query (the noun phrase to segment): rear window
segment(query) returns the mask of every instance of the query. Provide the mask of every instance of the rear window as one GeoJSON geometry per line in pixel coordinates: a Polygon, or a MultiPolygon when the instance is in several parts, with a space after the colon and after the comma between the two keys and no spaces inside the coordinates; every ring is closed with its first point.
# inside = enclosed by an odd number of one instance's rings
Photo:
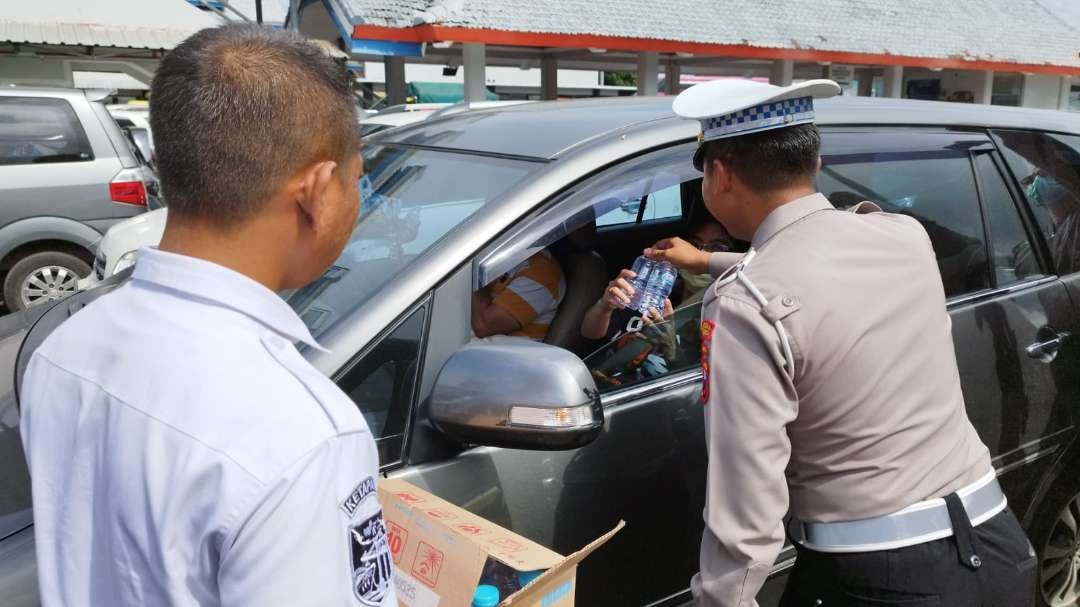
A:
{"type": "Polygon", "coordinates": [[[60,99],[20,97],[0,97],[0,165],[10,165],[93,160],[93,155],[85,133],[72,107],[67,101],[60,99]]]}

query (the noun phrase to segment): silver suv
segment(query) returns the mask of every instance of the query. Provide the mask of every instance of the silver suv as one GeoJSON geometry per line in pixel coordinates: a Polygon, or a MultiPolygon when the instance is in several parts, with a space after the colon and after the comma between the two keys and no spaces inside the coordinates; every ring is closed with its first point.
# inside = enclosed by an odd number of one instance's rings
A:
{"type": "Polygon", "coordinates": [[[113,223],[145,211],[149,200],[157,198],[156,179],[102,103],[108,91],[12,87],[0,89],[0,274],[4,304],[13,312],[75,292],[78,279],[90,274],[95,243],[113,223]]]}

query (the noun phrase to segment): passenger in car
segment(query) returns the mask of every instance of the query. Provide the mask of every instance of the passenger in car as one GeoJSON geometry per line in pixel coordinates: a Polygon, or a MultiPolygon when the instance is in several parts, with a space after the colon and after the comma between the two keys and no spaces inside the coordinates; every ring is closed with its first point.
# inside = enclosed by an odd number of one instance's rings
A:
{"type": "MultiPolygon", "coordinates": [[[[626,308],[635,292],[629,281],[636,276],[630,269],[624,269],[609,283],[602,296],[588,311],[582,321],[581,333],[587,338],[597,340],[611,340],[624,330],[639,314],[626,308]]],[[[693,217],[685,235],[685,240],[700,250],[708,252],[725,252],[746,249],[745,244],[734,241],[723,226],[701,207],[693,217]]],[[[701,301],[704,291],[714,280],[710,274],[695,274],[687,270],[679,270],[679,277],[673,289],[671,299],[665,300],[664,310],[656,310],[642,318],[646,324],[663,320],[673,313],[672,299],[679,302],[680,306],[690,305],[701,301]]]]}
{"type": "MultiPolygon", "coordinates": [[[[1045,207],[1051,221],[1053,232],[1048,236],[1047,241],[1055,269],[1061,275],[1073,273],[1080,269],[1080,200],[1058,180],[1049,175],[1037,173],[1027,179],[1027,196],[1034,204],[1045,207]]],[[[1025,240],[1024,246],[1015,252],[1015,265],[1017,276],[1023,276],[1039,273],[1038,265],[1032,254],[1030,246],[1025,240]]]]}
{"type": "Polygon", "coordinates": [[[502,335],[543,341],[566,292],[565,276],[558,262],[550,252],[543,249],[499,280],[475,292],[472,298],[471,323],[474,334],[478,339],[502,335]]]}

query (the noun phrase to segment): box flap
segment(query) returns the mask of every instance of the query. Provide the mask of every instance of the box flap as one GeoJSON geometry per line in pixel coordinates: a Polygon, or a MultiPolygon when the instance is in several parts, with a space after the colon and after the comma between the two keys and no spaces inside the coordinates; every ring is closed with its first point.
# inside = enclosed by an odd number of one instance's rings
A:
{"type": "Polygon", "coordinates": [[[416,512],[423,514],[426,520],[467,541],[494,558],[519,571],[530,571],[553,568],[564,560],[562,556],[549,549],[436,496],[403,480],[397,479],[380,479],[379,489],[390,494],[399,502],[416,512]]]}
{"type": "Polygon", "coordinates": [[[500,603],[500,607],[508,607],[515,604],[522,604],[537,600],[548,590],[546,582],[560,575],[576,565],[609,540],[625,526],[625,521],[620,520],[614,528],[563,560],[540,576],[525,588],[509,597],[500,603]]]}

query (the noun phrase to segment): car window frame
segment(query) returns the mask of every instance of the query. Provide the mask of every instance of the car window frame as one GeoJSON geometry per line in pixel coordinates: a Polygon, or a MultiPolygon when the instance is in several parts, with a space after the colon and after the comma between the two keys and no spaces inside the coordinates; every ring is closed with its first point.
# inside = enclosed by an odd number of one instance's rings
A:
{"type": "MultiPolygon", "coordinates": [[[[330,377],[331,381],[343,391],[341,383],[365,358],[376,350],[389,337],[411,319],[415,313],[420,312],[423,316],[421,323],[421,335],[417,353],[416,371],[412,379],[412,384],[408,401],[400,405],[391,402],[390,406],[404,406],[405,423],[400,433],[382,437],[373,436],[378,453],[380,471],[385,471],[399,467],[405,463],[405,458],[409,448],[416,414],[422,380],[425,372],[426,355],[431,331],[433,292],[429,292],[411,305],[383,329],[330,377]]],[[[349,398],[358,411],[363,415],[360,405],[349,398]]]]}
{"type": "MultiPolygon", "coordinates": [[[[512,267],[528,258],[522,251],[528,250],[526,243],[536,242],[546,235],[556,224],[550,220],[553,215],[559,215],[565,221],[585,209],[587,205],[575,199],[575,194],[595,181],[629,163],[647,156],[660,153],[678,153],[683,146],[687,149],[686,159],[688,166],[697,140],[676,140],[662,146],[620,158],[595,171],[583,175],[571,184],[549,197],[535,209],[511,224],[503,234],[478,252],[473,258],[473,289],[478,289],[503,274],[497,268],[512,267]]],[[[654,219],[632,224],[636,228],[667,223],[682,224],[685,220],[684,211],[679,217],[654,219]]],[[[596,227],[599,234],[609,230],[628,229],[627,223],[596,227]]]]}

